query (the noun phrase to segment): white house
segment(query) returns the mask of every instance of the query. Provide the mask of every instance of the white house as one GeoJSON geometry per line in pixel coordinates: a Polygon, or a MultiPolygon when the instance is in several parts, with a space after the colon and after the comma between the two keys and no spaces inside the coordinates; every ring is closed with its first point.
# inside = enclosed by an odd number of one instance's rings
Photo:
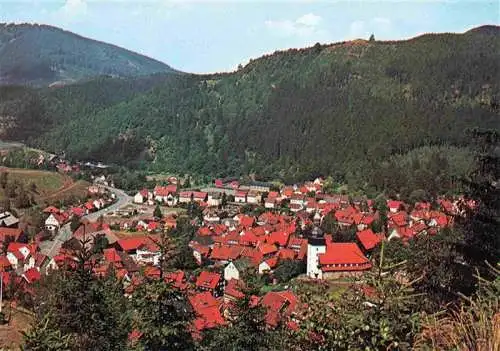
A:
{"type": "Polygon", "coordinates": [[[133,202],[139,204],[141,204],[145,202],[149,198],[148,194],[149,194],[147,189],[143,189],[135,194],[133,202]]]}
{"type": "Polygon", "coordinates": [[[305,196],[301,194],[293,194],[291,198],[290,199],[290,204],[294,204],[302,206],[304,206],[305,202],[305,196]]]}
{"type": "Polygon", "coordinates": [[[238,190],[235,195],[235,202],[238,203],[246,203],[247,199],[247,193],[246,191],[238,190]]]}
{"type": "Polygon", "coordinates": [[[12,215],[10,212],[6,211],[1,213],[0,214],[0,226],[5,227],[17,227],[19,223],[19,219],[12,215]]]}
{"type": "Polygon", "coordinates": [[[164,199],[167,205],[171,207],[175,206],[177,203],[177,197],[171,193],[169,193],[166,198],[166,201],[164,197],[164,199]]]}
{"type": "Polygon", "coordinates": [[[188,191],[183,191],[185,192],[180,192],[179,197],[179,202],[182,203],[187,203],[191,202],[192,196],[192,192],[188,191]]]}
{"type": "Polygon", "coordinates": [[[258,269],[259,274],[263,274],[271,272],[273,268],[275,268],[278,262],[278,258],[275,256],[264,261],[259,264],[258,269]]]}
{"type": "Polygon", "coordinates": [[[208,194],[208,202],[207,200],[208,206],[216,207],[222,204],[222,197],[220,193],[212,193],[208,194]]]}
{"type": "Polygon", "coordinates": [[[99,198],[98,200],[94,200],[93,203],[94,207],[99,210],[100,209],[103,207],[103,200],[102,202],[99,198]]]}
{"type": "Polygon", "coordinates": [[[218,223],[220,222],[220,218],[216,212],[214,212],[210,211],[205,214],[203,218],[204,222],[209,223],[218,223]]]}
{"type": "Polygon", "coordinates": [[[275,209],[277,206],[277,199],[275,198],[267,198],[265,201],[264,206],[265,208],[270,209],[275,209]]]}
{"type": "Polygon", "coordinates": [[[48,217],[45,221],[45,228],[48,230],[53,232],[58,230],[64,223],[64,219],[60,215],[52,213],[48,217]]]}
{"type": "Polygon", "coordinates": [[[247,203],[252,204],[259,204],[261,201],[261,196],[258,192],[254,191],[249,191],[247,194],[247,203]]]}
{"type": "Polygon", "coordinates": [[[167,203],[169,199],[169,195],[171,197],[176,197],[174,196],[177,192],[177,185],[173,184],[170,184],[166,186],[156,186],[154,189],[152,194],[144,195],[142,196],[146,196],[150,198],[154,198],[156,201],[161,202],[167,203]]]}
{"type": "Polygon", "coordinates": [[[29,245],[15,242],[11,242],[8,247],[6,256],[8,260],[14,269],[17,269],[24,266],[24,262],[26,258],[30,255],[30,250],[29,245]]]}
{"type": "Polygon", "coordinates": [[[151,264],[157,266],[159,265],[161,255],[160,251],[152,250],[148,247],[144,246],[139,248],[136,251],[135,258],[138,263],[149,264],[151,264]]]}
{"type": "Polygon", "coordinates": [[[240,273],[238,269],[234,263],[232,262],[230,262],[224,269],[224,278],[227,282],[228,281],[232,279],[240,279],[240,273]]]}

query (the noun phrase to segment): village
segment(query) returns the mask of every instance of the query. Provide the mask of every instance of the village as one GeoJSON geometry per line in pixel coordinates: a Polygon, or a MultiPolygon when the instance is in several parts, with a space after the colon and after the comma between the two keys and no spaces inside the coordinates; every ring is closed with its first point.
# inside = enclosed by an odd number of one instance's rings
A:
{"type": "Polygon", "coordinates": [[[2,287],[16,284],[23,293],[29,295],[37,282],[54,270],[75,268],[77,261],[75,253],[86,245],[93,253],[93,271],[96,276],[114,274],[122,281],[125,295],[129,295],[146,279],[161,279],[186,294],[196,316],[191,329],[195,337],[205,329],[224,325],[230,317],[231,305],[242,296],[248,274],[266,278],[268,289],[260,296],[253,296],[253,302],[266,308],[266,323],[272,328],[282,322],[293,328],[300,322],[298,315],[302,303],[286,283],[275,278],[280,266],[288,264],[294,271],[293,278],[306,281],[342,281],[361,276],[372,268],[372,252],[383,242],[397,239],[406,243],[416,236],[436,234],[439,230],[453,225],[453,217],[460,213],[461,199],[438,198],[435,204],[420,202],[411,204],[389,199],[382,205],[373,199],[323,192],[324,180],[320,178],[304,183],[277,188],[274,184],[262,182],[239,183],[237,179],[216,179],[211,187],[195,190],[183,190],[175,177],[171,177],[166,185],[158,185],[151,189],[143,189],[126,199],[124,207],[109,211],[108,207],[117,201],[113,188],[103,184],[105,178],[96,178],[88,189],[89,201],[73,206],[44,208],[45,228],[31,240],[18,225],[19,221],[8,212],[0,214],[0,239],[4,254],[0,256],[2,287]],[[183,217],[195,230],[182,250],[189,253],[197,266],[193,270],[164,270],[165,242],[183,217]]]}

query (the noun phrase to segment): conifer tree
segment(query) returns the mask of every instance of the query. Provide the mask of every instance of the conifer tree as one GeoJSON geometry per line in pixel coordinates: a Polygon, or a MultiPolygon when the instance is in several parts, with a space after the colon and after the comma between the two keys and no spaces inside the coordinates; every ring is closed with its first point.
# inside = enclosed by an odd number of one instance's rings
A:
{"type": "Polygon", "coordinates": [[[184,295],[161,280],[155,281],[146,281],[135,290],[132,299],[132,305],[135,312],[134,319],[136,329],[142,333],[139,343],[145,350],[194,350],[194,343],[188,329],[192,314],[190,307],[184,295]]]}
{"type": "Polygon", "coordinates": [[[500,257],[500,143],[500,136],[497,131],[480,131],[476,129],[471,132],[476,145],[476,168],[465,181],[467,189],[466,199],[474,201],[475,205],[471,207],[470,204],[464,204],[463,208],[466,214],[465,218],[462,222],[465,238],[464,256],[468,263],[480,269],[481,275],[488,278],[491,272],[487,267],[486,261],[494,265],[500,257]]]}
{"type": "Polygon", "coordinates": [[[89,249],[90,245],[90,239],[81,241],[81,249],[76,252],[77,264],[74,269],[69,268],[56,271],[44,278],[41,285],[37,288],[35,296],[35,323],[33,329],[26,334],[25,339],[26,344],[33,344],[35,335],[59,336],[65,340],[68,339],[68,350],[122,350],[126,347],[128,335],[130,331],[130,315],[126,307],[128,303],[123,294],[121,283],[113,275],[102,278],[95,278],[92,271],[92,253],[89,249]]]}

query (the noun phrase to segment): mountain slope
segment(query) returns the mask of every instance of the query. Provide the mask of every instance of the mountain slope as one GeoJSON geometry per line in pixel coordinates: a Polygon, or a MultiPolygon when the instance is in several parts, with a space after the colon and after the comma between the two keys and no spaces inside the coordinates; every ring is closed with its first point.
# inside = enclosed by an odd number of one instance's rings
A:
{"type": "Polygon", "coordinates": [[[28,84],[38,86],[44,86],[59,82],[72,82],[101,75],[124,76],[133,76],[144,75],[161,72],[176,72],[172,68],[163,63],[133,52],[108,44],[85,38],[52,26],[24,24],[17,25],[11,24],[0,24],[0,84],[28,84]]]}
{"type": "MultiPolygon", "coordinates": [[[[110,162],[134,164],[138,160],[146,160],[149,168],[160,171],[187,172],[208,175],[230,175],[256,173],[288,179],[306,178],[314,174],[336,174],[339,178],[355,176],[363,180],[369,172],[391,156],[430,145],[466,146],[469,142],[463,131],[474,126],[498,129],[500,124],[500,36],[492,28],[459,34],[438,34],[426,35],[406,41],[384,42],[355,41],[280,52],[257,59],[235,73],[202,76],[192,75],[171,75],[153,88],[100,103],[92,98],[80,102],[80,96],[92,96],[93,82],[57,89],[29,90],[23,92],[37,100],[36,109],[16,102],[10,111],[18,126],[43,120],[36,132],[25,133],[23,139],[33,145],[53,151],[64,151],[76,158],[92,157],[110,162]],[[78,89],[80,94],[72,94],[69,89],[78,89]],[[77,110],[66,106],[82,106],[77,110]]],[[[12,140],[19,136],[20,128],[11,129],[5,124],[4,131],[12,140]]],[[[105,84],[122,85],[119,81],[111,79],[105,84]]],[[[8,106],[13,98],[0,105],[8,106]]]]}

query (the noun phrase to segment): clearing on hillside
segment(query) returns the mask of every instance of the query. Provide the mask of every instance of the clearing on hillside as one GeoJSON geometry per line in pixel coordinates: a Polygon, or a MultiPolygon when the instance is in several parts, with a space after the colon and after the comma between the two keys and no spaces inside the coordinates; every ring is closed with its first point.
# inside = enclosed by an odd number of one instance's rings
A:
{"type": "MultiPolygon", "coordinates": [[[[24,169],[1,167],[0,172],[8,172],[8,182],[16,180],[23,184],[25,189],[32,193],[37,203],[52,202],[66,199],[73,196],[76,197],[82,197],[86,195],[89,183],[84,181],[79,181],[75,182],[71,177],[55,172],[39,170],[24,169]],[[34,184],[36,188],[32,189],[32,184],[34,184]]],[[[3,197],[5,195],[1,190],[3,197]]]]}

